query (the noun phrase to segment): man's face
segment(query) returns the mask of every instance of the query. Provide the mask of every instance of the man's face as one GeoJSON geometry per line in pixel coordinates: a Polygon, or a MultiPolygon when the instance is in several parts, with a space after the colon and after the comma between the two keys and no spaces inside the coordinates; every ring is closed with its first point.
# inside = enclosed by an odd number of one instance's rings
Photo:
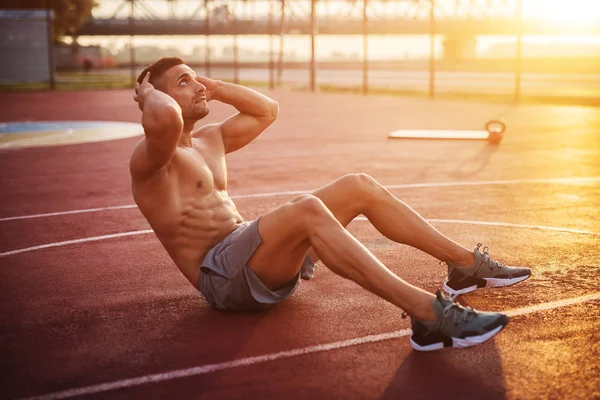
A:
{"type": "Polygon", "coordinates": [[[159,79],[156,88],[166,93],[174,99],[181,106],[183,119],[189,119],[198,120],[205,117],[209,112],[206,99],[206,87],[197,81],[196,73],[188,66],[184,64],[180,64],[168,69],[159,79]]]}

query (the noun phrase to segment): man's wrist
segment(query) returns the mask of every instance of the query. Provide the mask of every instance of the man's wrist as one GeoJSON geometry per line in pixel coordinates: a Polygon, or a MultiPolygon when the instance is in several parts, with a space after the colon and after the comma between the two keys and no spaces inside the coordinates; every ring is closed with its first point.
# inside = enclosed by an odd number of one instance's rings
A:
{"type": "Polygon", "coordinates": [[[219,95],[225,85],[225,82],[221,80],[214,80],[215,84],[214,88],[213,88],[209,91],[210,95],[210,100],[216,100],[221,101],[219,95]]]}

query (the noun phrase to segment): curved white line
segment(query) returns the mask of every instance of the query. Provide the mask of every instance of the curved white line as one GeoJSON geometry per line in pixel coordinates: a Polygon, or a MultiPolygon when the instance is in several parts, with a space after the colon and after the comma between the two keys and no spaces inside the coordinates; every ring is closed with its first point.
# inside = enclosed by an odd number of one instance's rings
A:
{"type": "Polygon", "coordinates": [[[17,220],[37,218],[44,217],[64,215],[85,213],[96,212],[100,211],[113,210],[124,209],[137,208],[137,204],[130,204],[132,205],[113,206],[85,209],[67,211],[39,214],[19,216],[12,217],[0,218],[0,222],[3,221],[17,220]]]}
{"type": "Polygon", "coordinates": [[[2,253],[0,253],[0,257],[3,257],[11,255],[34,251],[48,248],[66,246],[66,245],[82,243],[105,240],[110,239],[121,237],[138,235],[151,233],[154,231],[151,229],[147,230],[133,231],[99,236],[84,238],[52,243],[19,249],[2,253]]]}
{"type": "Polygon", "coordinates": [[[517,224],[487,221],[479,221],[457,220],[433,219],[427,220],[434,223],[444,223],[465,224],[480,225],[495,226],[510,227],[530,229],[536,229],[570,233],[590,235],[596,236],[600,236],[600,232],[596,232],[584,230],[538,225],[517,224]]]}
{"type": "MultiPolygon", "coordinates": [[[[130,388],[152,383],[168,381],[181,378],[201,375],[217,371],[259,364],[271,361],[285,359],[297,356],[346,348],[359,345],[378,342],[405,337],[411,334],[410,328],[396,331],[323,344],[311,346],[257,356],[244,358],[220,363],[203,365],[185,369],[174,370],[166,372],[146,375],[133,378],[65,390],[26,398],[22,398],[17,400],[48,400],[63,399],[112,391],[119,389],[130,388]]],[[[505,311],[506,314],[512,317],[525,315],[579,304],[600,299],[600,293],[593,294],[520,308],[505,311]]]]}
{"type": "MultiPolygon", "coordinates": [[[[578,178],[559,178],[537,179],[509,180],[485,181],[467,181],[427,183],[399,184],[384,186],[388,189],[423,188],[459,186],[507,185],[529,183],[546,183],[569,184],[577,184],[590,182],[592,183],[600,181],[600,177],[580,177],[578,178]]],[[[6,221],[46,217],[73,214],[103,211],[136,208],[134,203],[129,205],[111,206],[96,208],[73,210],[67,211],[37,214],[17,216],[0,218],[0,222],[6,221]]],[[[233,199],[258,198],[272,197],[288,195],[297,195],[311,193],[313,190],[299,190],[295,191],[287,191],[264,193],[235,195],[229,196],[233,199]]]]}
{"type": "MultiPolygon", "coordinates": [[[[427,219],[428,222],[433,223],[441,223],[464,224],[476,225],[491,226],[511,227],[529,229],[547,230],[552,231],[598,236],[600,236],[600,232],[595,232],[591,231],[567,228],[555,227],[540,225],[536,225],[518,224],[488,221],[457,220],[449,219],[427,219]]],[[[353,220],[368,221],[367,217],[358,217],[353,220]]]]}
{"type": "MultiPolygon", "coordinates": [[[[152,233],[152,229],[146,230],[134,231],[77,239],[52,243],[14,250],[2,253],[0,253],[0,258],[11,255],[24,253],[43,249],[47,248],[58,247],[74,244],[111,239],[126,236],[131,236],[152,233]]],[[[428,222],[482,225],[509,227],[555,231],[578,234],[583,234],[587,235],[600,236],[600,232],[573,229],[538,225],[527,225],[507,223],[495,222],[460,220],[428,219],[428,222]]],[[[357,217],[353,221],[367,221],[367,217],[357,217]]]]}

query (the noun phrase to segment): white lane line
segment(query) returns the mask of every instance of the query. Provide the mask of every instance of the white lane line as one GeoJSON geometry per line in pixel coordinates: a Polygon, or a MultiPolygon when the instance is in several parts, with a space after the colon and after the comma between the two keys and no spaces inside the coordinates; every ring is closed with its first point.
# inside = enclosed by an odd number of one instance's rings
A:
{"type": "MultiPolygon", "coordinates": [[[[527,225],[487,221],[452,220],[439,219],[428,219],[427,221],[434,223],[472,224],[475,225],[509,227],[532,229],[545,230],[587,235],[600,236],[600,232],[596,232],[583,230],[555,227],[536,225],[527,225]]],[[[131,236],[151,233],[154,231],[149,229],[147,230],[133,231],[121,233],[85,238],[52,243],[14,250],[2,253],[0,253],[0,258],[11,255],[29,252],[47,248],[66,246],[66,245],[111,239],[124,236],[131,236]]],[[[368,221],[367,217],[357,217],[353,221],[368,221]]]]}
{"type": "Polygon", "coordinates": [[[558,300],[553,302],[537,304],[532,306],[515,309],[503,312],[510,317],[522,316],[537,312],[545,311],[568,306],[584,303],[589,301],[598,300],[600,299],[600,292],[573,298],[558,300]]]}
{"type": "Polygon", "coordinates": [[[482,225],[493,226],[510,227],[530,229],[546,230],[553,231],[570,233],[590,235],[596,236],[600,236],[600,232],[596,232],[584,230],[567,228],[555,227],[539,225],[535,225],[519,224],[496,222],[488,221],[478,221],[456,220],[434,219],[430,219],[427,221],[434,223],[446,223],[463,224],[482,225]]]}
{"type": "Polygon", "coordinates": [[[48,248],[66,246],[66,245],[90,242],[99,241],[121,237],[138,235],[151,233],[154,231],[151,229],[147,230],[133,231],[107,235],[84,238],[52,243],[19,249],[6,252],[0,253],[0,257],[34,251],[48,248]]]}
{"type": "MultiPolygon", "coordinates": [[[[567,228],[538,225],[517,224],[500,222],[488,221],[459,220],[448,219],[427,219],[428,222],[433,223],[467,224],[474,225],[490,226],[511,227],[529,229],[545,230],[578,234],[590,235],[595,236],[600,236],[600,232],[596,232],[584,230],[567,228]]],[[[368,221],[367,217],[356,217],[354,221],[368,221]]]]}
{"type": "Polygon", "coordinates": [[[368,336],[325,344],[312,346],[253,357],[244,358],[227,362],[206,365],[185,369],[175,370],[163,373],[153,374],[96,385],[83,387],[31,397],[16,400],[47,400],[62,399],[105,392],[120,389],[133,387],[151,383],[161,382],[181,378],[201,375],[213,372],[237,367],[253,365],[275,360],[284,359],[296,356],[344,348],[369,343],[398,338],[409,335],[412,331],[408,329],[398,331],[368,336]]]}
{"type": "Polygon", "coordinates": [[[137,204],[132,204],[130,205],[112,206],[96,208],[84,209],[67,211],[47,213],[41,214],[28,215],[18,216],[12,217],[0,218],[0,222],[3,221],[17,220],[37,218],[44,217],[64,215],[95,212],[111,210],[137,208],[137,204]]]}
{"type": "MultiPolygon", "coordinates": [[[[64,399],[79,396],[89,395],[153,383],[168,381],[181,378],[201,375],[217,371],[259,364],[271,361],[285,359],[297,356],[321,352],[341,349],[354,346],[400,338],[411,334],[410,328],[397,331],[324,344],[312,346],[258,356],[239,359],[231,361],[213,364],[209,364],[186,369],[182,369],[161,373],[146,375],[138,377],[60,391],[27,398],[22,398],[17,400],[47,400],[64,399]]],[[[592,294],[574,298],[560,300],[527,307],[510,310],[503,312],[512,317],[525,315],[583,303],[600,299],[600,292],[592,294]]]]}
{"type": "MultiPolygon", "coordinates": [[[[578,178],[560,178],[538,179],[508,180],[486,181],[469,181],[426,183],[402,184],[384,186],[388,189],[423,188],[462,186],[506,185],[529,183],[546,183],[569,184],[576,184],[594,182],[600,181],[600,177],[582,177],[578,178]]],[[[0,218],[0,222],[4,221],[37,218],[73,214],[133,208],[138,207],[134,204],[129,205],[111,206],[106,207],[85,209],[57,212],[27,215],[0,218]]],[[[296,191],[287,191],[264,193],[237,195],[229,196],[233,199],[260,198],[306,194],[314,190],[298,190],[296,191]]]]}

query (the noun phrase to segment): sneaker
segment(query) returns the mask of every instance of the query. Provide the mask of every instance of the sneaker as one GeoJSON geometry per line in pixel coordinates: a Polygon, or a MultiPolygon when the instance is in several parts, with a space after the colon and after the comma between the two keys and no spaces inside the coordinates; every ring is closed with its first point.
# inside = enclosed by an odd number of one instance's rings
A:
{"type": "Polygon", "coordinates": [[[474,250],[475,260],[474,266],[469,268],[460,268],[448,262],[448,276],[445,280],[443,286],[444,291],[453,297],[473,291],[479,288],[488,287],[499,287],[512,285],[531,277],[531,270],[527,268],[522,268],[506,266],[490,258],[487,245],[483,249],[483,253],[480,252],[481,243],[480,242],[474,250]]]}
{"type": "Polygon", "coordinates": [[[412,333],[410,340],[412,348],[419,351],[430,351],[442,349],[446,347],[455,347],[462,348],[474,346],[490,339],[502,330],[509,322],[508,316],[498,313],[481,312],[470,308],[461,306],[438,290],[433,303],[434,311],[437,317],[436,321],[431,322],[418,320],[411,318],[412,333]]]}

